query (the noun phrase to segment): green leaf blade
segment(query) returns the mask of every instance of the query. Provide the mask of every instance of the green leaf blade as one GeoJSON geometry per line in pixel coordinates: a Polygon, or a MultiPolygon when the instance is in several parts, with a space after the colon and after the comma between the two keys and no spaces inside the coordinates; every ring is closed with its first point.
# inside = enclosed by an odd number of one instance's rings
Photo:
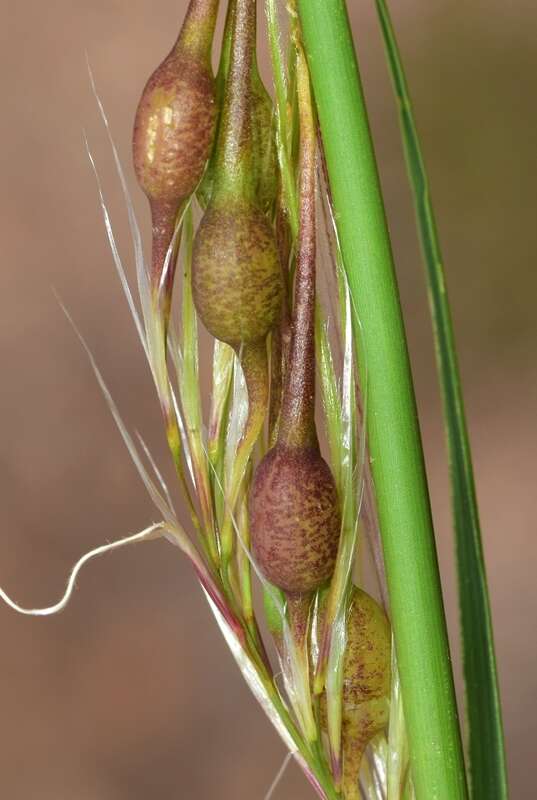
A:
{"type": "Polygon", "coordinates": [[[445,286],[441,252],[426,174],[406,79],[386,1],[375,0],[397,99],[408,170],[415,200],[417,224],[425,261],[448,446],[456,543],[456,555],[459,584],[459,594],[468,733],[468,750],[471,794],[474,800],[506,800],[508,793],[504,740],[491,615],[471,454],[448,297],[445,286]]]}
{"type": "Polygon", "coordinates": [[[416,797],[439,800],[467,800],[467,791],[449,650],[422,449],[402,315],[374,153],[345,0],[298,0],[297,6],[314,89],[333,204],[336,227],[353,302],[361,327],[358,350],[358,364],[362,385],[367,384],[367,430],[371,469],[383,546],[392,623],[394,629],[416,797]]]}

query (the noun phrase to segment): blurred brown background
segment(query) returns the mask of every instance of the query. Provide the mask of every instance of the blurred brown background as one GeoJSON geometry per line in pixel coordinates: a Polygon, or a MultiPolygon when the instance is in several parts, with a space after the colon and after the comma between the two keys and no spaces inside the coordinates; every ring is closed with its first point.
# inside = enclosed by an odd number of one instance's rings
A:
{"type": "MultiPolygon", "coordinates": [[[[145,228],[148,214],[130,167],[130,136],[134,109],[144,81],[173,42],[186,2],[131,0],[56,0],[19,4],[3,1],[1,30],[0,219],[1,506],[0,584],[24,605],[45,605],[57,599],[72,563],[88,548],[143,527],[156,518],[107,410],[86,359],[52,293],[55,286],[87,338],[128,424],[141,430],[162,463],[167,463],[157,404],[112,263],[82,133],[85,128],[99,167],[125,263],[132,263],[126,219],[108,145],[89,87],[84,55],[87,51],[145,228]]],[[[533,798],[537,702],[535,486],[537,369],[535,140],[536,13],[534,2],[397,0],[391,3],[414,99],[443,242],[473,443],[498,650],[513,799],[533,798]]],[[[152,543],[109,555],[83,571],[71,606],[57,618],[29,620],[0,605],[0,797],[12,800],[170,800],[174,798],[264,798],[285,751],[240,678],[185,561],[165,543],[152,543]]],[[[451,627],[456,621],[447,476],[425,290],[391,91],[372,2],[350,2],[376,141],[412,350],[451,627]]],[[[273,799],[313,797],[297,768],[291,765],[273,799]]]]}

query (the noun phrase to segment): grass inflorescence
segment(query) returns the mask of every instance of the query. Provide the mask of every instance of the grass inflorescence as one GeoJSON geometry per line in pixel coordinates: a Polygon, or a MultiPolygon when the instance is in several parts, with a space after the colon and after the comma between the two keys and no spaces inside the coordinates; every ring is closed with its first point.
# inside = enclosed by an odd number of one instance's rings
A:
{"type": "MultiPolygon", "coordinates": [[[[122,437],[161,519],[140,532],[89,552],[75,565],[62,600],[47,609],[23,609],[0,590],[0,596],[21,614],[56,614],[69,601],[80,566],[95,556],[126,544],[164,536],[188,557],[223,634],[248,684],[320,798],[327,800],[401,800],[467,797],[428,501],[404,334],[375,163],[343,0],[288,2],[288,36],[282,37],[276,0],[265,0],[275,93],[274,105],[256,65],[256,0],[228,0],[217,75],[210,66],[219,0],[191,0],[176,43],[145,85],[135,116],[133,154],[136,177],[149,202],[152,225],[151,260],[146,266],[140,233],[117,151],[110,139],[127,206],[134,247],[138,303],[123,268],[92,156],[106,228],[115,262],[155,384],[182,499],[191,515],[188,529],[179,523],[171,493],[144,442],[129,434],[85,341],[80,337],[122,437]],[[208,412],[202,402],[200,323],[212,338],[212,382],[208,412]],[[334,103],[341,98],[353,186],[338,155],[340,124],[334,103]],[[369,548],[376,571],[378,600],[362,587],[364,552],[369,548]],[[334,71],[325,75],[323,55],[334,71]]],[[[407,92],[384,2],[378,4],[399,91],[407,92]]],[[[420,177],[425,175],[411,116],[406,146],[415,148],[420,177]]],[[[501,753],[501,728],[497,722],[496,751],[501,753]]],[[[423,238],[436,242],[432,222],[423,238]]],[[[109,136],[108,121],[95,91],[109,136]]]]}
{"type": "MultiPolygon", "coordinates": [[[[329,325],[317,287],[317,240],[320,234],[318,202],[320,163],[315,110],[296,14],[290,13],[291,31],[275,82],[279,88],[275,108],[260,80],[255,54],[256,4],[250,0],[231,0],[228,6],[215,92],[218,107],[215,142],[196,194],[179,198],[181,243],[176,229],[169,251],[168,289],[181,294],[181,320],[177,331],[173,317],[162,325],[167,342],[158,349],[159,375],[173,362],[179,385],[171,424],[182,435],[176,444],[197,524],[197,549],[211,577],[213,607],[244,673],[260,694],[321,798],[358,798],[361,758],[371,738],[386,736],[390,686],[391,645],[387,618],[377,603],[352,583],[363,480],[358,416],[354,410],[358,391],[354,335],[345,277],[338,254],[326,259],[336,317],[329,325]],[[212,403],[208,423],[205,427],[200,403],[196,315],[214,339],[212,403]],[[323,400],[322,431],[327,430],[330,446],[326,461],[321,452],[314,395],[318,376],[323,400]],[[254,600],[256,582],[264,593],[265,622],[254,600]],[[285,688],[283,695],[274,679],[274,659],[280,662],[285,688]],[[173,282],[175,258],[183,261],[182,288],[173,282]],[[359,652],[367,647],[376,667],[369,671],[359,652]],[[267,622],[273,645],[260,632],[267,622]]],[[[268,14],[273,46],[280,47],[277,18],[268,14]]],[[[160,319],[164,308],[153,302],[151,313],[160,319]]],[[[171,379],[166,382],[166,393],[175,398],[171,379]]]]}

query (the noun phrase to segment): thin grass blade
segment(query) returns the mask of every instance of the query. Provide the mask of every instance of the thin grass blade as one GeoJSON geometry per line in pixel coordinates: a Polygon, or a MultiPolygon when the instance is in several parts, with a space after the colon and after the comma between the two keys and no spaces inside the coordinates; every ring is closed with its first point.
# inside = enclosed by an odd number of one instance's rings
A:
{"type": "Polygon", "coordinates": [[[350,291],[361,323],[358,364],[362,386],[364,381],[364,350],[367,354],[368,445],[384,553],[392,623],[396,638],[414,779],[418,796],[466,800],[467,794],[455,695],[426,477],[405,333],[374,150],[353,39],[345,0],[296,0],[314,91],[338,234],[350,291]]]}
{"type": "Polygon", "coordinates": [[[449,304],[444,277],[443,261],[429,189],[428,180],[419,142],[408,87],[387,4],[384,0],[375,0],[397,100],[408,171],[414,194],[417,224],[425,262],[436,348],[437,362],[444,407],[444,418],[448,444],[455,532],[466,702],[471,793],[474,800],[504,800],[508,795],[506,762],[492,623],[470,446],[449,304]]]}

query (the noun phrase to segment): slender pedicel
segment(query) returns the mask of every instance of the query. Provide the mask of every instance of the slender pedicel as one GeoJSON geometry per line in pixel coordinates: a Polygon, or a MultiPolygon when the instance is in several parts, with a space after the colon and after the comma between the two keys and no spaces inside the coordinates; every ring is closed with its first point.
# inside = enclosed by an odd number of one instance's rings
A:
{"type": "Polygon", "coordinates": [[[215,161],[214,185],[209,204],[199,227],[194,244],[193,261],[193,288],[195,305],[205,326],[214,337],[232,346],[240,360],[247,387],[249,404],[248,417],[242,439],[239,444],[226,494],[226,514],[221,533],[222,562],[225,570],[232,553],[232,516],[249,456],[263,426],[268,402],[268,370],[266,336],[279,319],[283,290],[283,281],[274,232],[258,202],[255,166],[257,153],[253,127],[252,100],[252,72],[255,52],[256,0],[237,0],[233,17],[230,63],[219,129],[215,161]]]}
{"type": "Polygon", "coordinates": [[[150,77],[145,87],[136,112],[133,137],[133,157],[137,178],[150,203],[152,222],[151,284],[155,300],[162,298],[162,311],[166,328],[170,309],[177,245],[167,259],[177,220],[201,178],[212,147],[217,114],[214,83],[211,65],[211,48],[219,0],[191,0],[179,37],[171,52],[150,77]]]}

